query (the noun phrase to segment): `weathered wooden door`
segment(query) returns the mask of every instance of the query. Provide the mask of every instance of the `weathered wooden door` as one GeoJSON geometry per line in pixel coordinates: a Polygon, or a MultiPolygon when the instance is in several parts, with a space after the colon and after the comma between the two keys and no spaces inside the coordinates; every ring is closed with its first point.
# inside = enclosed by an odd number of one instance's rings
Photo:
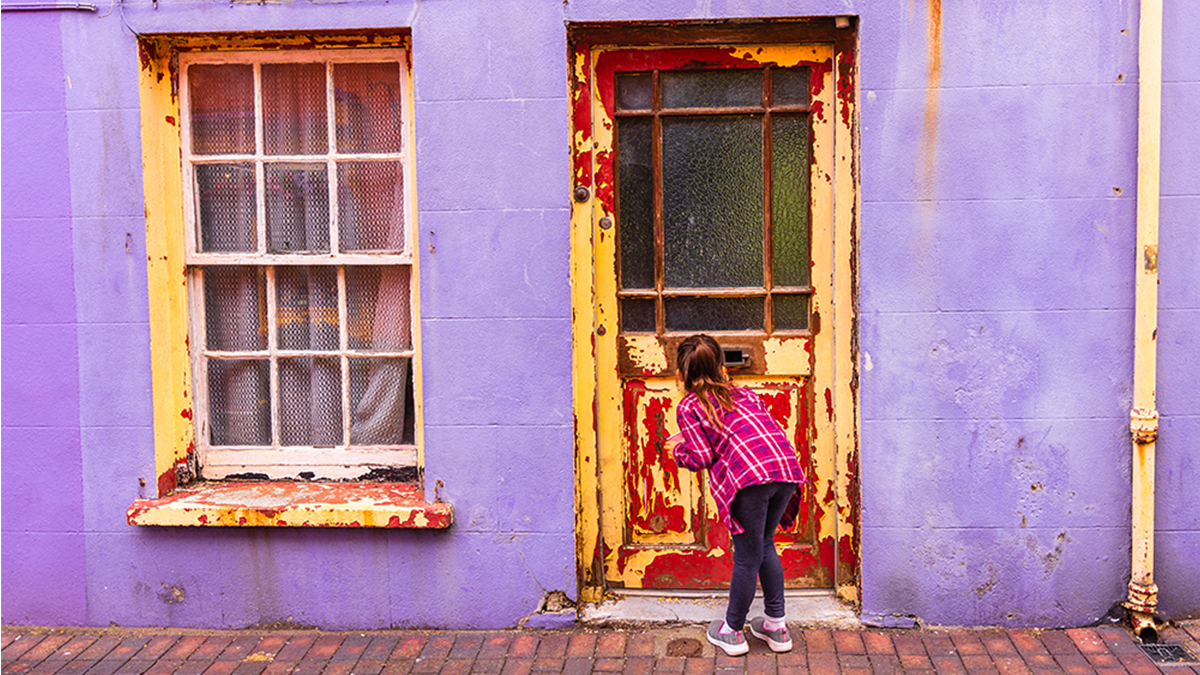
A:
{"type": "Polygon", "coordinates": [[[726,586],[732,566],[729,538],[706,487],[707,476],[679,468],[662,446],[677,429],[674,409],[681,395],[675,381],[675,349],[684,336],[708,332],[722,344],[734,383],[760,392],[793,440],[807,477],[800,520],[776,539],[790,587],[831,588],[835,582],[836,454],[833,407],[835,349],[831,329],[821,325],[834,300],[834,50],[831,44],[682,48],[591,48],[586,55],[576,54],[577,66],[587,68],[591,145],[586,154],[596,178],[590,204],[596,395],[594,402],[599,526],[596,564],[607,588],[712,589],[726,586]]]}

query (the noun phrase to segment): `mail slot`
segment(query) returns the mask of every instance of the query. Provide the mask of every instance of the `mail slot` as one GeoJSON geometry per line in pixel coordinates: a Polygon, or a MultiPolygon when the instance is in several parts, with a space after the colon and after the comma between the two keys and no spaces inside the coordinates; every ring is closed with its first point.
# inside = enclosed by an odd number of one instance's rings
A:
{"type": "Polygon", "coordinates": [[[737,347],[728,347],[723,348],[725,363],[726,367],[730,369],[742,368],[748,366],[750,361],[750,353],[748,349],[737,347]]]}

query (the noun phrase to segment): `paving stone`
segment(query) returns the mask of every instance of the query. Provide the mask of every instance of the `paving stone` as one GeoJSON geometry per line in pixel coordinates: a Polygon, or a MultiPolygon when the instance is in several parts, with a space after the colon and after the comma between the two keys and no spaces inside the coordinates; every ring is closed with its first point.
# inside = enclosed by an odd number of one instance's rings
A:
{"type": "Polygon", "coordinates": [[[500,675],[528,675],[532,672],[533,660],[529,658],[509,658],[505,660],[503,669],[500,675]]]}
{"type": "Polygon", "coordinates": [[[361,655],[361,661],[374,661],[385,662],[390,656],[400,640],[400,636],[396,635],[376,635],[371,638],[370,643],[361,655]]]}
{"type": "Polygon", "coordinates": [[[203,636],[195,635],[188,635],[180,638],[162,657],[171,660],[177,659],[181,660],[189,658],[194,651],[207,639],[203,636]]]}
{"type": "Polygon", "coordinates": [[[569,644],[570,636],[563,634],[553,634],[553,635],[542,636],[536,654],[539,659],[544,657],[561,659],[565,657],[568,644],[569,644]]]}
{"type": "Polygon", "coordinates": [[[980,635],[980,640],[985,647],[986,651],[994,657],[1001,656],[1015,656],[1018,652],[1006,633],[998,632],[987,632],[980,635]]]}
{"type": "Polygon", "coordinates": [[[900,658],[894,654],[869,654],[869,661],[873,675],[898,675],[903,672],[900,658]]]}
{"type": "Polygon", "coordinates": [[[536,636],[530,635],[517,635],[508,646],[507,656],[510,660],[514,658],[521,659],[532,660],[539,648],[540,642],[536,636]]]}
{"type": "Polygon", "coordinates": [[[373,659],[369,660],[364,659],[357,662],[354,668],[352,675],[379,675],[383,668],[385,662],[373,659]]]}
{"type": "Polygon", "coordinates": [[[474,660],[478,655],[483,642],[483,635],[469,634],[459,634],[455,639],[452,647],[446,658],[456,660],[474,660]]]}
{"type": "Polygon", "coordinates": [[[477,658],[481,660],[497,659],[501,659],[507,654],[513,638],[511,635],[500,634],[486,636],[480,648],[477,658]]]}
{"type": "Polygon", "coordinates": [[[948,634],[959,655],[977,655],[986,653],[986,649],[979,636],[971,632],[963,631],[954,631],[948,634]]]}
{"type": "Polygon", "coordinates": [[[1077,654],[1079,651],[1074,642],[1065,633],[1056,631],[1046,631],[1041,636],[1041,640],[1043,644],[1050,653],[1056,655],[1077,654]]]}
{"type": "Polygon", "coordinates": [[[864,654],[839,654],[837,659],[840,670],[844,671],[849,670],[870,670],[870,663],[868,657],[864,654]]]}
{"type": "MultiPolygon", "coordinates": [[[[502,658],[476,658],[473,663],[470,672],[474,675],[497,675],[502,672],[504,661],[502,658]]],[[[365,675],[356,668],[354,675],[365,675]]]]}
{"type": "Polygon", "coordinates": [[[926,656],[927,653],[924,642],[919,635],[910,633],[893,635],[892,640],[898,654],[905,654],[926,656]]]}
{"type": "Polygon", "coordinates": [[[931,660],[938,675],[963,675],[965,670],[960,660],[957,656],[931,656],[931,660]]]}
{"type": "Polygon", "coordinates": [[[595,654],[597,658],[623,657],[626,650],[627,638],[625,634],[621,632],[613,632],[600,635],[597,640],[595,654]]]}
{"type": "Polygon", "coordinates": [[[685,664],[687,659],[683,657],[674,657],[666,656],[655,659],[654,675],[675,675],[683,673],[685,664]]]}
{"type": "Polygon", "coordinates": [[[997,669],[1001,675],[1030,675],[1030,669],[1019,656],[1015,655],[1007,656],[997,656],[993,655],[993,661],[997,669]]]}
{"type": "Polygon", "coordinates": [[[878,632],[863,632],[861,635],[864,645],[868,654],[895,654],[896,651],[891,636],[886,633],[878,632]]]}
{"type": "Polygon", "coordinates": [[[95,641],[74,660],[85,661],[98,661],[103,658],[120,644],[122,639],[116,636],[104,635],[95,641]]]}
{"type": "Polygon", "coordinates": [[[442,675],[469,675],[473,663],[473,659],[449,659],[444,662],[442,668],[438,672],[442,675]]]}
{"type": "Polygon", "coordinates": [[[70,641],[70,635],[61,634],[59,635],[48,635],[43,638],[35,645],[17,657],[20,660],[39,662],[47,658],[55,652],[60,647],[70,641]]]}
{"type": "Polygon", "coordinates": [[[690,657],[685,660],[684,675],[709,675],[714,673],[714,661],[712,658],[696,657],[690,657]]]}
{"type": "Polygon", "coordinates": [[[831,631],[816,629],[808,629],[803,632],[806,648],[809,653],[832,653],[836,651],[835,645],[831,631]]]}
{"type": "MultiPolygon", "coordinates": [[[[592,672],[593,659],[585,657],[568,657],[564,662],[561,672],[565,675],[586,675],[592,672]]],[[[594,643],[594,635],[592,635],[592,642],[594,643]]]]}
{"type": "Polygon", "coordinates": [[[563,670],[565,663],[565,659],[557,657],[537,657],[533,663],[532,670],[539,672],[544,672],[557,673],[563,670]]]}
{"type": "Polygon", "coordinates": [[[359,635],[357,636],[351,636],[346,638],[331,659],[333,661],[348,661],[355,662],[359,660],[371,642],[372,637],[367,635],[359,635]]]}
{"type": "Polygon", "coordinates": [[[18,636],[7,646],[0,652],[0,657],[6,666],[12,660],[16,660],[21,655],[32,649],[47,636],[43,635],[28,634],[24,634],[18,636]]]}
{"type": "Polygon", "coordinates": [[[625,663],[623,658],[603,657],[599,657],[594,660],[592,667],[592,672],[619,672],[623,670],[625,663]]]}
{"type": "Polygon", "coordinates": [[[831,653],[817,652],[815,653],[810,651],[808,655],[808,670],[814,675],[836,675],[839,671],[838,661],[836,655],[831,653]]]}
{"type": "Polygon", "coordinates": [[[401,659],[411,660],[416,658],[420,655],[424,648],[427,640],[424,636],[407,636],[400,639],[390,656],[389,661],[401,659]]]}
{"type": "Polygon", "coordinates": [[[386,662],[381,672],[381,675],[408,675],[411,671],[414,661],[413,659],[398,659],[386,662]]]}
{"type": "Polygon", "coordinates": [[[594,633],[583,633],[570,636],[569,643],[567,647],[566,656],[569,658],[583,658],[590,657],[594,654],[597,637],[594,633]]]}

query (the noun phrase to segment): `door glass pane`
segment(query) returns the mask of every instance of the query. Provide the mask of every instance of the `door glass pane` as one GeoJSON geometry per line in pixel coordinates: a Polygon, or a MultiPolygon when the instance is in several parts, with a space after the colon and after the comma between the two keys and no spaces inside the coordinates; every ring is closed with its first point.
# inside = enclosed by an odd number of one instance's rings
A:
{"type": "Polygon", "coordinates": [[[339,329],[336,269],[331,267],[282,267],[276,267],[277,325],[277,339],[280,349],[333,351],[339,348],[339,329]]]}
{"type": "Polygon", "coordinates": [[[809,70],[805,68],[777,68],[772,70],[771,78],[772,98],[772,104],[777,106],[788,105],[807,105],[809,101],[809,70]]]}
{"type": "Polygon", "coordinates": [[[617,108],[623,110],[649,110],[652,106],[652,75],[648,73],[618,75],[616,79],[616,88],[617,108]]]}
{"type": "Polygon", "coordinates": [[[398,152],[401,147],[401,109],[399,64],[392,63],[370,63],[336,64],[334,69],[336,136],[338,153],[369,153],[398,152]]]}
{"type": "Polygon", "coordinates": [[[203,164],[195,166],[197,208],[200,233],[200,247],[202,251],[237,252],[250,252],[256,250],[256,202],[253,165],[249,163],[231,164],[203,164]]]}
{"type": "Polygon", "coordinates": [[[666,330],[679,332],[688,331],[709,331],[764,330],[764,301],[763,297],[739,298],[682,297],[665,299],[666,330]]]}
{"type": "Polygon", "coordinates": [[[774,295],[773,300],[773,317],[775,330],[804,330],[808,329],[809,307],[809,297],[805,295],[774,295]]]}
{"type": "Polygon", "coordinates": [[[228,65],[196,64],[188,68],[191,137],[191,153],[196,154],[210,154],[253,153],[255,145],[253,68],[247,64],[228,65]]]}
{"type": "Polygon", "coordinates": [[[203,279],[205,302],[206,348],[212,351],[256,351],[266,349],[266,323],[265,278],[262,267],[233,267],[205,267],[203,279]]]}
{"type": "Polygon", "coordinates": [[[763,286],[763,192],[761,115],[665,118],[662,125],[664,264],[664,282],[667,287],[720,287],[763,286]]]}
{"type": "Polygon", "coordinates": [[[652,147],[652,120],[648,118],[621,119],[618,125],[617,135],[618,161],[618,187],[617,221],[619,226],[621,287],[629,289],[649,289],[655,287],[654,225],[652,147]]]}
{"type": "Polygon", "coordinates": [[[326,120],[326,90],[325,65],[320,63],[262,64],[263,120],[265,153],[271,155],[325,154],[328,146],[328,130],[326,120]]]}
{"type": "Polygon", "coordinates": [[[393,161],[380,162],[345,162],[338,164],[338,189],[339,243],[341,251],[372,250],[399,252],[404,250],[404,201],[401,163],[393,161]]]}
{"type": "Polygon", "coordinates": [[[279,360],[278,382],[280,400],[279,413],[280,445],[327,447],[339,445],[343,442],[340,359],[336,358],[283,358],[279,360]]]}
{"type": "Polygon", "coordinates": [[[211,443],[215,445],[270,445],[270,412],[269,373],[268,360],[208,360],[208,384],[211,443]]]}
{"type": "Polygon", "coordinates": [[[775,286],[807,286],[810,278],[809,227],[809,124],[807,115],[777,115],[772,118],[772,176],[773,282],[775,286]]]}
{"type": "Polygon", "coordinates": [[[327,172],[324,164],[266,164],[265,169],[265,192],[268,252],[329,252],[329,206],[327,172]]]}
{"type": "Polygon", "coordinates": [[[363,350],[406,350],[412,348],[410,324],[409,289],[409,269],[393,267],[346,267],[346,293],[348,340],[350,349],[363,350]]]}
{"type": "Polygon", "coordinates": [[[656,332],[656,316],[655,299],[622,299],[620,303],[622,332],[647,332],[652,333],[656,332]]]}
{"type": "Polygon", "coordinates": [[[410,422],[411,380],[410,360],[403,358],[351,358],[350,363],[350,373],[351,445],[391,445],[411,442],[410,422]]]}
{"type": "Polygon", "coordinates": [[[725,70],[682,72],[669,72],[661,74],[662,108],[699,108],[745,106],[760,106],[762,101],[762,70],[725,70]]]}

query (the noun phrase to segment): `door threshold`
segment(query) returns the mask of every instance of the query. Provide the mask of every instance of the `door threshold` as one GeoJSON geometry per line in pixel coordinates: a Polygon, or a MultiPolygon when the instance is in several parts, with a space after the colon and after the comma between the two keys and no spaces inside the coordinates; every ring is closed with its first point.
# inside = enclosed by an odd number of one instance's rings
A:
{"type": "MultiPolygon", "coordinates": [[[[640,626],[648,624],[705,624],[724,617],[727,601],[727,593],[723,591],[630,589],[611,589],[603,602],[583,604],[578,613],[580,622],[589,626],[640,626]]],[[[796,589],[785,592],[788,622],[811,626],[824,626],[842,628],[856,628],[861,625],[854,608],[837,599],[832,589],[796,589]]],[[[764,614],[761,591],[753,602],[748,616],[752,617],[764,614]]]]}

